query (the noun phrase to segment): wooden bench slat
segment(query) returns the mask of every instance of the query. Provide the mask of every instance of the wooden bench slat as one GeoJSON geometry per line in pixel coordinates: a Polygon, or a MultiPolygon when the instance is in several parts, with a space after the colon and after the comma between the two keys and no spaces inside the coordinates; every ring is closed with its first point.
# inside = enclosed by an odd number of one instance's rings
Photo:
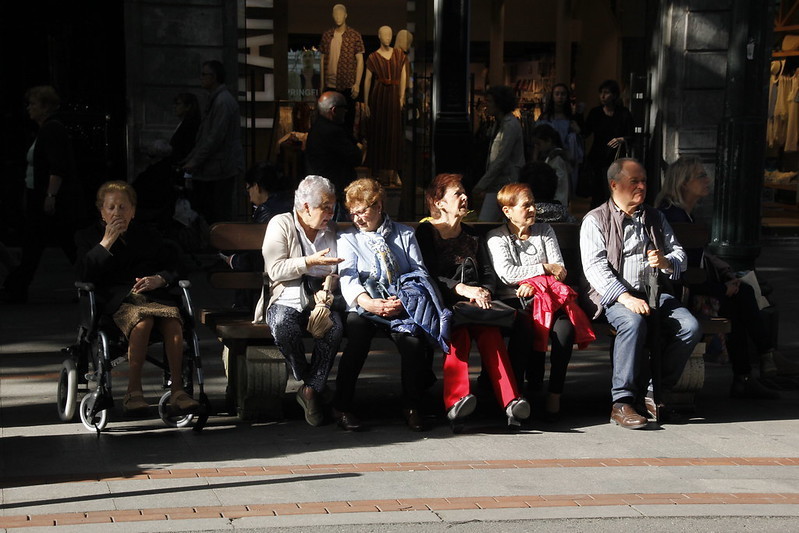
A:
{"type": "Polygon", "coordinates": [[[214,328],[218,336],[223,339],[272,339],[271,330],[267,324],[252,324],[251,319],[221,319],[216,323],[214,328]]]}
{"type": "Polygon", "coordinates": [[[210,245],[219,250],[261,250],[265,234],[266,224],[257,224],[242,222],[223,222],[214,224],[210,229],[210,245]]]}

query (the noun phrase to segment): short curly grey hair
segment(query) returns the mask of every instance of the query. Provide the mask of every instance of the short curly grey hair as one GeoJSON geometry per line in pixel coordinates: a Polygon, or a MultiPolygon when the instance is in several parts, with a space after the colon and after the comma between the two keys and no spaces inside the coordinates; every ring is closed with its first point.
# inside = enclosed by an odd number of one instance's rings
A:
{"type": "Polygon", "coordinates": [[[311,207],[319,207],[323,202],[324,196],[331,196],[335,199],[335,187],[327,178],[317,175],[307,175],[299,184],[294,196],[294,209],[300,211],[306,203],[311,207]]]}

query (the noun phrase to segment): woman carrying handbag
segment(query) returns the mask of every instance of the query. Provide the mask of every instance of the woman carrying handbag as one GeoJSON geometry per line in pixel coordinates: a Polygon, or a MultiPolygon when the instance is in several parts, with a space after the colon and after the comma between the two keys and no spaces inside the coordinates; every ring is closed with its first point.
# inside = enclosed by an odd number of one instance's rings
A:
{"type": "MultiPolygon", "coordinates": [[[[424,262],[432,276],[437,281],[445,306],[457,306],[461,302],[470,302],[484,311],[492,308],[492,293],[495,283],[495,277],[486,251],[474,229],[461,223],[467,213],[468,198],[461,182],[462,176],[455,174],[440,174],[435,178],[426,192],[426,198],[432,221],[419,224],[416,234],[424,262]]],[[[444,360],[444,402],[448,418],[455,432],[462,430],[462,419],[472,413],[476,406],[476,397],[470,393],[468,361],[472,340],[476,342],[496,396],[507,416],[509,427],[520,426],[519,420],[527,418],[530,413],[529,403],[519,395],[516,383],[500,327],[468,322],[459,317],[456,310],[450,335],[450,349],[444,360]]]]}

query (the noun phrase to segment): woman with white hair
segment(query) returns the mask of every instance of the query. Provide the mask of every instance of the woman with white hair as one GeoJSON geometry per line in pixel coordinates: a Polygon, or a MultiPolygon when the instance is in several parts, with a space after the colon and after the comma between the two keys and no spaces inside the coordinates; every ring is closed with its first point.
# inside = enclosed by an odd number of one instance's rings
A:
{"type": "Polygon", "coordinates": [[[269,325],[276,344],[285,358],[294,378],[304,383],[297,392],[297,401],[304,408],[306,421],[313,426],[319,426],[324,418],[319,398],[324,389],[338,349],[343,330],[340,315],[334,311],[330,315],[334,325],[320,338],[316,337],[310,362],[306,358],[302,332],[307,326],[311,311],[314,307],[314,298],[308,287],[320,288],[325,277],[336,272],[337,266],[342,260],[336,256],[336,229],[332,221],[336,199],[334,187],[328,179],[311,174],[301,181],[295,193],[293,212],[276,215],[268,224],[262,248],[266,273],[269,279],[269,298],[267,303],[262,296],[256,310],[256,321],[262,321],[264,316],[269,325]]]}

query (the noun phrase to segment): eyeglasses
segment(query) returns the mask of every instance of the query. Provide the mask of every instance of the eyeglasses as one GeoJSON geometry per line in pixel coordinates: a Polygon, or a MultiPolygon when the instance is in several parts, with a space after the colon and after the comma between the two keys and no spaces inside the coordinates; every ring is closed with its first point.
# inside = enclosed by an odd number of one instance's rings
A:
{"type": "Polygon", "coordinates": [[[200,77],[214,76],[215,74],[212,72],[201,72],[200,75],[200,77]]]}
{"type": "Polygon", "coordinates": [[[350,211],[349,213],[350,217],[354,219],[357,218],[361,218],[365,217],[370,210],[375,206],[377,202],[374,202],[368,206],[357,211],[350,211]]]}
{"type": "Polygon", "coordinates": [[[315,207],[309,208],[310,211],[310,209],[314,209],[327,213],[333,213],[335,210],[335,204],[333,203],[324,203],[320,205],[315,207]]]}

